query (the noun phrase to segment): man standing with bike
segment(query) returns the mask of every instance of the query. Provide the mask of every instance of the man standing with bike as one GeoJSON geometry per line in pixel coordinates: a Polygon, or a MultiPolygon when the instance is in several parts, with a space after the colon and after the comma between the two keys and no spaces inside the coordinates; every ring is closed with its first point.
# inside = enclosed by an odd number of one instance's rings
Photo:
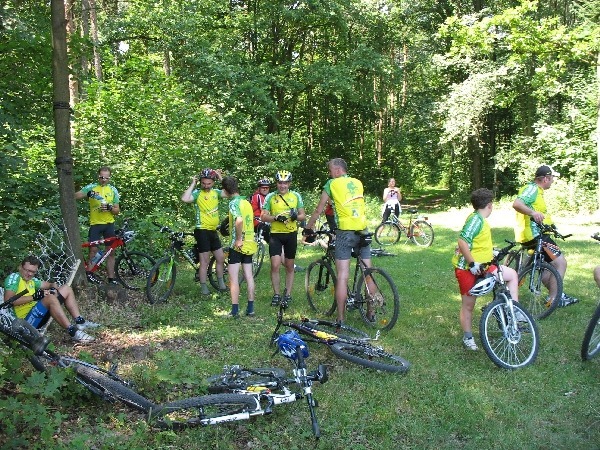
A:
{"type": "Polygon", "coordinates": [[[217,232],[219,225],[219,213],[218,208],[222,190],[213,189],[215,179],[223,179],[220,172],[205,167],[198,176],[193,176],[190,184],[180,199],[186,203],[194,203],[196,222],[194,233],[200,264],[198,275],[201,287],[201,294],[206,295],[210,294],[207,284],[207,272],[211,251],[215,257],[219,290],[224,291],[228,290],[223,278],[224,270],[224,254],[221,242],[217,232]],[[197,189],[197,182],[200,181],[201,189],[197,189]]]}
{"type": "MultiPolygon", "coordinates": [[[[90,213],[89,221],[90,225],[88,239],[90,242],[104,238],[112,237],[116,236],[114,224],[115,220],[114,216],[120,214],[119,198],[119,194],[116,188],[109,184],[111,176],[111,168],[104,166],[98,170],[98,181],[87,185],[74,194],[77,200],[87,198],[89,199],[90,213]]],[[[108,276],[108,282],[111,284],[117,284],[115,277],[115,253],[111,251],[106,260],[108,276]]],[[[91,245],[89,253],[89,260],[93,260],[98,251],[98,247],[91,245]]],[[[87,275],[88,280],[94,282],[99,282],[90,271],[87,275]]]]}
{"type": "MultiPolygon", "coordinates": [[[[541,234],[539,224],[552,225],[553,221],[547,211],[543,193],[553,185],[554,178],[561,175],[554,171],[550,166],[542,165],[536,171],[534,180],[521,188],[513,204],[513,208],[517,211],[517,223],[515,227],[515,240],[524,246],[535,245],[535,238],[541,234]]],[[[544,259],[556,268],[563,280],[567,269],[567,262],[558,245],[548,235],[543,235],[543,247],[545,251],[544,259]]],[[[566,295],[564,291],[558,307],[563,307],[577,303],[579,299],[566,295]]]]}
{"type": "Polygon", "coordinates": [[[328,201],[332,203],[334,210],[337,224],[335,254],[337,281],[335,288],[335,295],[337,306],[337,322],[343,322],[346,302],[348,292],[347,288],[349,277],[352,248],[360,249],[362,259],[367,267],[372,267],[370,245],[360,248],[360,235],[355,232],[367,229],[366,209],[363,193],[363,186],[361,181],[347,175],[347,164],[342,158],[336,158],[328,161],[328,167],[331,178],[326,183],[323,189],[319,203],[307,223],[306,229],[314,231],[314,227],[318,218],[324,210],[328,201]]]}
{"type": "Polygon", "coordinates": [[[36,328],[40,328],[46,323],[50,316],[66,329],[73,341],[83,343],[91,342],[95,339],[83,330],[98,327],[99,324],[85,320],[81,315],[72,289],[69,285],[58,286],[54,283],[40,280],[36,276],[41,262],[34,256],[30,255],[23,259],[17,271],[6,278],[4,285],[4,302],[24,290],[28,292],[13,303],[14,311],[17,318],[22,318],[36,328]],[[74,323],[70,322],[63,309],[63,304],[74,319],[74,323]]]}

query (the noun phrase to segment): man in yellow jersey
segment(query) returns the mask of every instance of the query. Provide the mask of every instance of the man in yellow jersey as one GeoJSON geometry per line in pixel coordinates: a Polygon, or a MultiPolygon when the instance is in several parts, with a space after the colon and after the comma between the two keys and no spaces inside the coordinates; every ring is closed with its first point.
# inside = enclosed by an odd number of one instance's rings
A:
{"type": "MultiPolygon", "coordinates": [[[[328,167],[331,178],[326,183],[323,189],[319,203],[308,221],[306,229],[313,230],[317,219],[324,210],[328,201],[332,204],[337,225],[335,253],[337,281],[335,288],[335,295],[337,306],[337,320],[341,323],[344,319],[345,306],[347,295],[347,286],[349,278],[351,256],[352,248],[359,248],[361,236],[355,232],[367,229],[367,223],[365,203],[363,195],[363,186],[361,181],[347,175],[347,164],[342,158],[336,158],[328,161],[328,167]]],[[[371,246],[361,247],[361,256],[367,267],[371,267],[371,246]]]]}
{"type": "Polygon", "coordinates": [[[195,227],[194,234],[200,265],[197,276],[201,286],[201,294],[206,295],[210,293],[207,284],[207,271],[211,252],[215,255],[216,270],[219,286],[219,290],[224,291],[228,290],[223,278],[224,268],[224,254],[221,241],[216,230],[219,225],[219,202],[222,190],[213,188],[215,179],[223,179],[220,172],[205,167],[198,176],[193,176],[190,185],[182,195],[181,200],[186,203],[193,203],[195,211],[195,227]],[[198,180],[202,189],[197,189],[198,180]]]}
{"type": "MultiPolygon", "coordinates": [[[[98,171],[98,181],[87,185],[74,194],[77,200],[86,198],[89,199],[90,213],[90,227],[88,237],[89,242],[101,239],[115,236],[114,217],[120,213],[119,198],[119,194],[116,188],[110,184],[111,170],[108,166],[103,166],[98,171]]],[[[115,252],[111,252],[107,258],[108,283],[117,284],[115,277],[115,252]]],[[[91,246],[89,254],[90,262],[98,251],[98,246],[91,246]]],[[[87,273],[88,280],[97,282],[92,273],[87,273]]],[[[106,243],[106,248],[110,245],[106,243]]]]}
{"type": "Polygon", "coordinates": [[[292,300],[291,295],[294,278],[294,262],[297,250],[298,222],[305,220],[305,213],[303,199],[298,192],[290,190],[292,175],[289,171],[281,170],[276,173],[277,191],[269,193],[266,197],[260,219],[264,222],[272,223],[269,244],[269,251],[271,263],[271,279],[274,292],[271,305],[276,307],[282,300],[288,305],[292,300]],[[280,291],[280,276],[279,271],[283,261],[285,269],[285,289],[282,297],[280,291]]]}
{"type": "MultiPolygon", "coordinates": [[[[497,266],[491,265],[487,269],[481,264],[491,262],[493,258],[493,247],[490,227],[486,219],[492,213],[494,193],[488,189],[480,188],[471,193],[471,202],[474,210],[467,218],[459,236],[452,261],[459,286],[462,303],[459,317],[461,327],[463,331],[463,344],[466,349],[474,351],[478,349],[472,334],[472,321],[473,311],[477,298],[469,293],[475,284],[478,278],[487,272],[495,274],[497,270],[497,266]]],[[[518,277],[514,269],[502,265],[503,277],[507,284],[513,300],[518,301],[518,277]]]]}
{"type": "Polygon", "coordinates": [[[229,317],[239,318],[239,299],[240,291],[239,274],[240,264],[246,281],[248,301],[245,316],[254,316],[254,306],[255,284],[253,276],[252,256],[257,250],[258,246],[254,239],[254,215],[253,208],[249,201],[242,197],[239,193],[238,180],[233,177],[225,177],[222,181],[222,195],[231,199],[229,203],[229,233],[231,237],[231,241],[228,259],[228,269],[232,307],[229,317]]]}
{"type": "MultiPolygon", "coordinates": [[[[543,164],[536,171],[534,180],[521,188],[513,204],[513,208],[517,211],[516,217],[517,223],[515,227],[515,240],[526,246],[535,246],[535,238],[541,233],[538,224],[552,225],[553,221],[547,211],[543,193],[553,185],[554,178],[560,175],[549,166],[543,164]]],[[[544,256],[545,260],[554,266],[564,280],[567,267],[567,262],[558,245],[548,236],[544,234],[543,239],[544,256]]],[[[567,295],[563,292],[559,305],[561,308],[578,302],[578,299],[567,295]]]]}

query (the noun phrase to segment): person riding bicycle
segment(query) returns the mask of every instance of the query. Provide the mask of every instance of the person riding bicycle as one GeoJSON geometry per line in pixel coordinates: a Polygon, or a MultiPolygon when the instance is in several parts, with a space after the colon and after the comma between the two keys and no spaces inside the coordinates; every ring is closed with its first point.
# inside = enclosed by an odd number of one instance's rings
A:
{"type": "MultiPolygon", "coordinates": [[[[498,268],[493,265],[486,268],[482,265],[493,260],[493,249],[491,229],[486,219],[491,215],[494,195],[490,189],[480,188],[471,193],[471,202],[474,210],[467,218],[459,236],[452,261],[461,296],[460,323],[463,333],[463,344],[466,349],[474,351],[478,349],[472,334],[472,320],[476,297],[470,294],[470,290],[474,287],[479,277],[487,273],[495,274],[498,268]]],[[[514,301],[518,301],[518,276],[515,270],[502,265],[502,273],[514,301]]]]}
{"type": "Polygon", "coordinates": [[[67,285],[59,286],[55,283],[41,280],[35,277],[41,263],[35,256],[31,255],[24,258],[18,267],[18,271],[9,275],[4,281],[4,302],[24,290],[28,292],[13,303],[14,312],[17,318],[22,318],[36,328],[42,327],[51,317],[67,330],[73,341],[83,343],[91,342],[95,339],[83,330],[97,328],[99,324],[91,321],[87,321],[81,316],[75,296],[71,287],[67,285]],[[63,309],[63,304],[74,319],[74,323],[70,322],[63,309]]]}
{"type": "Polygon", "coordinates": [[[298,223],[306,219],[302,196],[298,192],[290,190],[292,175],[289,171],[279,170],[275,176],[277,184],[277,191],[269,193],[266,198],[261,215],[261,220],[271,223],[271,234],[269,242],[269,253],[271,261],[271,280],[274,293],[271,304],[276,307],[282,300],[289,304],[292,299],[291,295],[293,286],[295,271],[294,260],[296,256],[297,246],[298,223]],[[280,276],[279,271],[282,264],[285,268],[285,288],[283,298],[280,293],[280,276]]]}
{"type": "Polygon", "coordinates": [[[253,208],[254,220],[254,232],[258,233],[259,229],[262,229],[262,235],[265,242],[268,243],[270,236],[270,225],[259,221],[265,201],[267,195],[269,194],[271,182],[270,178],[264,177],[257,180],[257,188],[250,198],[250,202],[253,208]]]}
{"type": "MultiPolygon", "coordinates": [[[[355,232],[367,229],[366,207],[363,192],[363,185],[361,181],[347,175],[347,164],[342,158],[334,158],[328,162],[327,166],[331,177],[325,184],[318,204],[306,225],[306,230],[313,230],[317,219],[325,209],[327,202],[331,202],[334,209],[337,227],[336,235],[335,258],[337,277],[337,282],[335,288],[335,295],[337,306],[337,319],[341,324],[344,320],[345,304],[347,297],[347,286],[350,274],[350,263],[353,248],[359,248],[361,236],[355,232]]],[[[360,249],[361,257],[367,267],[372,267],[370,245],[360,249]]],[[[372,314],[371,310],[366,313],[372,314]]]]}
{"type": "MultiPolygon", "coordinates": [[[[111,176],[111,168],[104,166],[98,170],[98,181],[87,185],[74,194],[77,200],[86,198],[89,200],[90,212],[89,222],[90,226],[88,236],[89,242],[116,236],[114,223],[116,219],[113,217],[120,213],[119,196],[118,190],[113,186],[109,184],[111,176]]],[[[115,277],[115,253],[111,251],[106,260],[108,276],[108,282],[111,284],[117,284],[115,277]]],[[[89,254],[90,262],[98,252],[98,246],[90,246],[89,254]]],[[[89,281],[99,283],[92,273],[88,271],[87,276],[89,281]]],[[[107,242],[106,246],[107,248],[111,245],[107,242]]]]}
{"type": "Polygon", "coordinates": [[[257,244],[254,239],[253,224],[253,212],[251,204],[239,194],[238,180],[233,177],[225,177],[222,181],[222,196],[231,199],[229,203],[229,233],[231,241],[228,259],[228,269],[232,307],[230,317],[239,318],[239,302],[240,286],[238,276],[241,265],[247,285],[248,302],[246,312],[246,316],[254,316],[254,306],[255,286],[252,269],[252,256],[257,250],[257,244]]]}
{"type": "Polygon", "coordinates": [[[196,225],[195,223],[194,235],[200,264],[197,275],[200,284],[201,294],[206,295],[210,294],[207,284],[207,272],[211,251],[215,258],[219,290],[224,291],[228,290],[223,278],[224,270],[224,254],[221,241],[218,234],[219,220],[218,206],[222,190],[213,188],[216,179],[222,180],[221,171],[205,168],[198,175],[194,175],[191,179],[191,183],[182,195],[181,200],[186,203],[194,203],[196,225]],[[201,188],[196,188],[199,181],[201,188]]]}
{"type": "Polygon", "coordinates": [[[401,210],[400,200],[402,200],[402,195],[400,189],[396,186],[396,182],[394,178],[390,178],[388,182],[388,187],[384,189],[383,193],[384,209],[382,217],[382,223],[384,223],[388,220],[390,215],[393,211],[396,216],[399,217],[401,210]]]}
{"type": "MultiPolygon", "coordinates": [[[[536,238],[541,234],[539,224],[552,225],[553,221],[548,213],[544,197],[544,191],[550,188],[554,181],[554,177],[560,177],[559,173],[554,171],[550,166],[542,165],[537,170],[533,181],[519,189],[517,198],[514,200],[513,207],[516,211],[515,240],[526,247],[530,246],[534,247],[536,238]]],[[[555,267],[563,280],[567,269],[567,260],[557,244],[547,235],[543,235],[544,259],[555,267]]],[[[563,307],[577,303],[578,299],[563,293],[558,307],[563,307]]]]}

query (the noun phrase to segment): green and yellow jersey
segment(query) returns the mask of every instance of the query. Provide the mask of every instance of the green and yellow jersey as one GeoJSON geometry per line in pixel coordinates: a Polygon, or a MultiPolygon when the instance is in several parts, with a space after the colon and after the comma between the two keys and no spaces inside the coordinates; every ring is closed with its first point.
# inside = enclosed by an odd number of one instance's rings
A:
{"type": "MultiPolygon", "coordinates": [[[[25,281],[18,272],[10,274],[5,280],[4,288],[13,292],[18,293],[26,289],[27,291],[26,296],[31,296],[42,287],[42,281],[36,278],[33,278],[29,281],[25,281]]],[[[33,300],[27,303],[15,306],[14,305],[14,310],[17,317],[22,318],[26,317],[30,310],[36,305],[37,301],[33,300]]]]}
{"type": "Polygon", "coordinates": [[[331,179],[327,182],[323,188],[332,201],[336,222],[340,230],[363,230],[367,228],[366,210],[365,205],[362,182],[357,179],[344,175],[337,178],[331,179]]]}
{"type": "Polygon", "coordinates": [[[207,192],[200,189],[195,189],[192,193],[192,197],[194,201],[196,223],[195,227],[198,229],[215,230],[218,228],[219,222],[219,213],[218,209],[221,196],[221,190],[217,189],[212,189],[207,192]]]}
{"type": "MultiPolygon", "coordinates": [[[[461,239],[468,243],[474,261],[482,263],[493,261],[493,246],[491,234],[491,229],[487,221],[476,210],[468,216],[468,217],[459,235],[461,239]]],[[[461,269],[468,269],[468,264],[457,245],[452,261],[453,267],[461,269]]]]}
{"type": "Polygon", "coordinates": [[[98,183],[91,183],[82,188],[81,191],[86,194],[91,191],[95,192],[99,195],[89,198],[90,214],[89,225],[106,224],[114,223],[115,219],[114,215],[109,211],[103,211],[100,209],[102,204],[106,203],[114,205],[119,203],[119,194],[116,188],[109,184],[103,186],[98,183]]]}

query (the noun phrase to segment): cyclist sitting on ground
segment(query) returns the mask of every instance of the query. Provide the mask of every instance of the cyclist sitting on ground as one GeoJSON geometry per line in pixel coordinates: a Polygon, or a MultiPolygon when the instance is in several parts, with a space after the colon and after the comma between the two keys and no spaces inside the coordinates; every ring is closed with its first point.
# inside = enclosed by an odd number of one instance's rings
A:
{"type": "Polygon", "coordinates": [[[67,285],[62,286],[35,278],[41,262],[34,256],[30,255],[24,258],[19,266],[18,271],[9,275],[6,279],[4,285],[4,301],[8,300],[17,293],[27,290],[26,294],[18,299],[13,303],[14,311],[17,318],[23,318],[33,326],[39,329],[47,322],[50,316],[66,329],[73,341],[84,343],[91,342],[95,339],[83,330],[99,327],[99,324],[85,320],[81,315],[72,289],[67,285]],[[74,319],[74,323],[70,322],[62,308],[63,304],[74,319]]]}
{"type": "MultiPolygon", "coordinates": [[[[553,221],[548,213],[544,198],[544,190],[550,189],[555,177],[561,175],[548,166],[544,165],[538,168],[535,174],[535,179],[520,189],[518,195],[513,204],[513,208],[517,211],[517,223],[515,227],[515,240],[526,247],[535,247],[535,239],[541,234],[539,224],[552,225],[553,221]]],[[[567,269],[567,262],[558,245],[548,235],[543,235],[544,259],[555,267],[563,280],[567,269]]],[[[558,307],[564,307],[578,302],[578,299],[563,293],[558,307]]]]}
{"type": "Polygon", "coordinates": [[[294,260],[296,256],[297,246],[298,222],[305,220],[305,213],[303,199],[299,193],[289,189],[292,179],[292,174],[286,170],[281,170],[276,173],[277,191],[269,194],[266,198],[260,220],[271,223],[271,235],[269,243],[269,252],[271,260],[271,279],[274,292],[271,305],[276,307],[282,300],[280,292],[280,278],[279,269],[283,262],[285,269],[285,290],[283,295],[283,301],[290,304],[295,270],[294,260]]]}
{"type": "Polygon", "coordinates": [[[218,206],[221,195],[221,190],[213,188],[215,179],[222,179],[221,172],[206,168],[197,176],[193,176],[190,185],[182,195],[181,200],[186,203],[194,203],[196,222],[194,233],[200,264],[197,275],[201,288],[201,294],[206,295],[210,293],[207,284],[207,272],[211,252],[215,255],[217,277],[220,291],[228,290],[223,278],[224,270],[224,254],[221,241],[216,230],[219,226],[218,206]],[[201,189],[195,188],[200,180],[201,189]]]}
{"type": "MultiPolygon", "coordinates": [[[[460,233],[452,262],[455,269],[455,273],[459,286],[462,303],[460,311],[460,324],[463,331],[463,344],[466,349],[474,351],[478,349],[472,334],[472,321],[473,311],[476,301],[476,297],[469,294],[479,277],[487,273],[495,274],[498,268],[493,265],[485,269],[482,264],[493,260],[493,247],[490,227],[486,219],[492,213],[494,193],[488,189],[482,187],[472,192],[471,201],[474,211],[469,215],[460,233]]],[[[503,277],[508,286],[511,295],[514,301],[518,301],[518,276],[515,270],[506,266],[502,266],[503,277]]]]}
{"type": "Polygon", "coordinates": [[[270,225],[259,221],[265,202],[266,197],[270,192],[271,179],[263,177],[257,181],[257,188],[250,198],[250,202],[253,208],[254,220],[254,232],[258,233],[259,229],[262,229],[262,235],[265,242],[268,243],[270,236],[270,225]]]}
{"type": "Polygon", "coordinates": [[[384,205],[384,209],[382,219],[382,223],[386,222],[393,211],[396,216],[399,217],[401,210],[400,200],[402,200],[402,195],[400,189],[396,187],[396,183],[394,178],[390,178],[388,182],[388,187],[384,189],[383,196],[384,205]]]}

